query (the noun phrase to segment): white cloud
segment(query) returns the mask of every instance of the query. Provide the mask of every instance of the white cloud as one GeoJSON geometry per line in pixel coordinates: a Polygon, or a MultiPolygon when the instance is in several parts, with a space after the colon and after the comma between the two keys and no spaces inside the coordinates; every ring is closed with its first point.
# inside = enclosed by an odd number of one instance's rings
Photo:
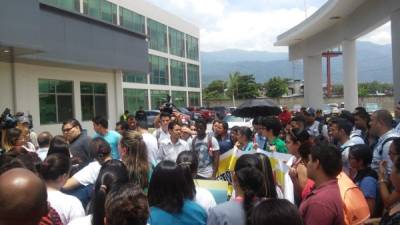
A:
{"type": "MultiPolygon", "coordinates": [[[[285,48],[278,48],[273,46],[277,36],[278,35],[284,32],[289,28],[301,22],[304,18],[304,12],[298,9],[289,9],[291,10],[282,9],[282,10],[251,12],[230,12],[218,21],[216,23],[213,29],[209,29],[205,28],[201,29],[201,46],[203,51],[209,51],[230,48],[234,48],[250,50],[257,50],[280,51],[287,49],[285,48]]],[[[315,8],[310,8],[310,11],[315,11],[315,8]]]]}
{"type": "Polygon", "coordinates": [[[361,41],[366,41],[382,45],[391,44],[391,23],[389,22],[369,33],[359,39],[361,41]]]}
{"type": "MultiPolygon", "coordinates": [[[[245,1],[241,0],[148,0],[160,7],[185,19],[195,24],[200,27],[200,47],[202,51],[212,51],[231,48],[250,50],[283,51],[287,51],[287,47],[274,47],[273,44],[276,40],[277,36],[304,20],[305,17],[303,0],[249,0],[245,1]]],[[[306,0],[308,6],[307,11],[308,17],[317,10],[326,0],[306,0]]]]}

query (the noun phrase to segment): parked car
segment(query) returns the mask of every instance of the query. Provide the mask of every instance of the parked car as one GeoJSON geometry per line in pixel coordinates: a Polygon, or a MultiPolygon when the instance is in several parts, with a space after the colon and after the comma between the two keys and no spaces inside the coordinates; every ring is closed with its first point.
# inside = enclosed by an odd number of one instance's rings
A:
{"type": "Polygon", "coordinates": [[[211,108],[215,113],[216,118],[221,119],[223,119],[229,112],[226,107],[222,106],[218,106],[214,107],[211,108]]]}
{"type": "Polygon", "coordinates": [[[200,118],[201,117],[200,113],[196,112],[190,111],[185,107],[179,107],[179,109],[178,107],[179,111],[187,115],[189,115],[191,120],[196,120],[200,118]]]}
{"type": "Polygon", "coordinates": [[[323,106],[322,109],[323,115],[330,115],[332,112],[332,108],[327,104],[323,106]]]}
{"type": "Polygon", "coordinates": [[[376,111],[382,108],[377,104],[379,103],[366,103],[365,102],[364,107],[369,114],[371,114],[376,111]]]}
{"type": "Polygon", "coordinates": [[[207,109],[195,107],[191,107],[193,108],[190,108],[192,112],[199,113],[201,117],[202,118],[208,122],[210,122],[215,119],[215,115],[214,111],[207,109]]]}
{"type": "Polygon", "coordinates": [[[188,123],[191,119],[191,116],[186,114],[180,110],[180,108],[173,107],[172,109],[173,111],[173,115],[177,117],[180,121],[180,122],[184,123],[188,123]]]}
{"type": "Polygon", "coordinates": [[[302,107],[300,104],[295,104],[294,106],[293,104],[292,113],[295,113],[300,112],[300,111],[302,107]]]}
{"type": "Polygon", "coordinates": [[[230,115],[224,117],[223,121],[224,121],[228,123],[229,130],[230,129],[235,126],[239,126],[239,127],[243,126],[251,128],[252,126],[252,119],[248,118],[237,117],[230,115]]]}
{"type": "Polygon", "coordinates": [[[147,110],[149,111],[145,111],[146,115],[146,118],[148,127],[154,127],[154,121],[155,117],[159,115],[160,114],[160,110],[147,110]]]}

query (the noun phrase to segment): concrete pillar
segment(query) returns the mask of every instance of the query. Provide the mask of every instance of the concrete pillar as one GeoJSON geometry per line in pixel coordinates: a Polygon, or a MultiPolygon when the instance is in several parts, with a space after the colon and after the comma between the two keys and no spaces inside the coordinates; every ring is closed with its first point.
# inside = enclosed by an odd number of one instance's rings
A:
{"type": "Polygon", "coordinates": [[[317,56],[310,56],[303,58],[304,66],[304,102],[306,107],[312,107],[316,109],[322,108],[323,102],[322,78],[322,65],[321,56],[319,55],[317,56]]]}
{"type": "Polygon", "coordinates": [[[118,120],[120,115],[122,115],[124,112],[124,108],[123,89],[123,73],[121,70],[117,70],[115,73],[115,101],[116,107],[115,111],[116,115],[116,119],[118,120]]]}
{"type": "Polygon", "coordinates": [[[356,40],[346,40],[342,42],[343,56],[343,77],[344,97],[344,101],[345,109],[352,111],[358,106],[358,85],[357,72],[356,49],[356,40]]]}
{"type": "Polygon", "coordinates": [[[393,74],[394,96],[394,103],[396,103],[400,101],[400,10],[396,11],[391,14],[391,25],[392,47],[392,56],[393,74]]]}

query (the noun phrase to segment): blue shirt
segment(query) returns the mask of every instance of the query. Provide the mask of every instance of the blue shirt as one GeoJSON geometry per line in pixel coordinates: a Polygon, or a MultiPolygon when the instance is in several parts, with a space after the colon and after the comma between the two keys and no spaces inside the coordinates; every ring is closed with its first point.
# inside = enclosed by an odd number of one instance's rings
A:
{"type": "Polygon", "coordinates": [[[225,138],[226,139],[221,139],[217,138],[220,149],[220,155],[221,155],[233,148],[234,144],[235,143],[232,143],[231,137],[228,133],[225,138]]]}
{"type": "Polygon", "coordinates": [[[108,130],[106,134],[106,135],[103,136],[97,133],[95,134],[93,138],[100,137],[101,137],[110,145],[111,149],[111,154],[113,159],[120,159],[118,148],[118,145],[120,141],[121,137],[121,135],[117,132],[112,130],[108,130]]]}
{"type": "Polygon", "coordinates": [[[267,144],[267,138],[263,136],[258,134],[257,132],[254,136],[254,141],[257,143],[258,147],[258,148],[266,150],[265,149],[265,148],[267,144]]]}
{"type": "Polygon", "coordinates": [[[377,180],[374,178],[370,176],[366,176],[359,182],[356,184],[359,186],[363,193],[365,197],[365,198],[376,199],[377,195],[377,180]]]}
{"type": "Polygon", "coordinates": [[[157,207],[150,207],[150,216],[147,224],[154,225],[205,225],[207,222],[207,214],[205,210],[201,206],[194,202],[190,200],[185,200],[185,201],[180,213],[176,214],[172,214],[165,211],[157,207]]]}

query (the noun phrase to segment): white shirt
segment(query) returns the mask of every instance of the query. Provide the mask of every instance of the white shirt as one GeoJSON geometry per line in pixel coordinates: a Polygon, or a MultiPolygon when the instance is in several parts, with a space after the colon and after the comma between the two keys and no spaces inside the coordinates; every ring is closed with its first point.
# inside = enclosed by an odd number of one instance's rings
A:
{"type": "Polygon", "coordinates": [[[200,187],[196,187],[196,195],[194,201],[198,204],[203,208],[204,208],[208,215],[209,210],[214,207],[216,206],[216,202],[214,198],[214,197],[210,191],[204,188],[200,187]]]}
{"type": "Polygon", "coordinates": [[[319,129],[319,126],[320,122],[316,120],[315,120],[313,124],[307,128],[308,133],[312,136],[315,137],[319,136],[320,135],[319,131],[318,127],[319,129]]]}
{"type": "Polygon", "coordinates": [[[400,121],[394,129],[399,135],[400,133],[400,121]]]}
{"type": "Polygon", "coordinates": [[[144,143],[145,143],[148,155],[148,160],[150,164],[154,166],[157,164],[157,160],[159,157],[159,152],[157,140],[152,134],[148,133],[143,133],[142,135],[144,143]]]}
{"type": "Polygon", "coordinates": [[[166,160],[170,160],[175,162],[179,154],[180,153],[184,151],[188,151],[190,150],[189,146],[185,140],[179,139],[178,140],[174,145],[171,140],[172,139],[164,139],[164,140],[160,142],[159,150],[160,154],[160,158],[159,161],[166,160]]]}
{"type": "Polygon", "coordinates": [[[39,148],[36,153],[37,153],[37,154],[42,161],[44,161],[47,156],[48,151],[49,147],[45,147],[43,148],[39,148]]]}
{"type": "Polygon", "coordinates": [[[100,163],[97,161],[93,161],[79,171],[75,174],[73,176],[79,183],[85,186],[89,185],[90,184],[94,184],[97,178],[100,171],[101,167],[100,163]]]}
{"type": "Polygon", "coordinates": [[[71,221],[77,218],[85,216],[85,213],[83,207],[81,203],[76,197],[69,195],[63,193],[57,190],[52,189],[48,188],[47,190],[48,198],[48,203],[49,201],[51,207],[54,208],[59,215],[61,220],[63,224],[67,224],[71,221]]]}
{"type": "Polygon", "coordinates": [[[393,129],[387,132],[380,137],[379,138],[377,143],[374,148],[373,153],[373,157],[371,165],[371,168],[378,172],[379,166],[379,162],[383,160],[387,161],[386,172],[387,170],[389,175],[390,174],[392,169],[393,162],[390,160],[389,151],[391,145],[393,141],[388,141],[384,143],[386,139],[393,137],[399,137],[400,135],[399,133],[398,133],[393,129]]]}
{"type": "Polygon", "coordinates": [[[170,137],[170,135],[168,131],[166,132],[165,132],[160,128],[158,129],[157,129],[153,132],[153,136],[156,137],[156,138],[158,141],[159,144],[162,140],[166,139],[169,139],[170,137]]]}
{"type": "Polygon", "coordinates": [[[82,217],[77,218],[73,220],[69,223],[67,224],[70,225],[92,225],[92,219],[93,215],[92,214],[82,217]]]}

